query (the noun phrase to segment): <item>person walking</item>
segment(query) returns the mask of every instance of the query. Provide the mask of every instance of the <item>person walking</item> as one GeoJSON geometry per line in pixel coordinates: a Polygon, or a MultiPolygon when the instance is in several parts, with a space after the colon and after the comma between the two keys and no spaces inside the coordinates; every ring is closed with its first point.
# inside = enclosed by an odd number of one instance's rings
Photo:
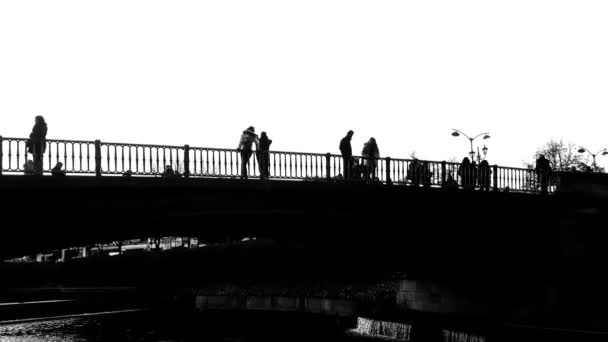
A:
{"type": "Polygon", "coordinates": [[[354,133],[352,130],[349,130],[344,138],[341,139],[339,147],[342,156],[343,162],[343,175],[344,179],[349,179],[351,176],[353,164],[352,159],[353,159],[352,154],[351,140],[354,133]]]}
{"type": "Polygon", "coordinates": [[[248,179],[248,174],[247,169],[249,162],[251,156],[253,152],[253,145],[254,143],[257,151],[258,148],[259,140],[252,125],[245,130],[243,132],[240,139],[239,145],[236,150],[240,152],[241,160],[241,179],[248,179]]]}
{"type": "Polygon", "coordinates": [[[46,122],[42,116],[39,115],[35,117],[35,124],[26,143],[27,151],[33,155],[34,173],[36,175],[43,175],[43,156],[46,150],[46,137],[48,129],[46,122]]]}

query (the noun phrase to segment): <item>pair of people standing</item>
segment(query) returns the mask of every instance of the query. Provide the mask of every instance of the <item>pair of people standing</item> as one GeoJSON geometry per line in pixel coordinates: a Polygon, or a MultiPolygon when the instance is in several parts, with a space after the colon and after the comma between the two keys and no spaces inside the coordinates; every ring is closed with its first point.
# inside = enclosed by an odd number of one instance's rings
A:
{"type": "MultiPolygon", "coordinates": [[[[363,175],[365,179],[374,179],[376,176],[376,172],[379,156],[380,158],[379,151],[375,138],[372,137],[365,143],[362,151],[363,163],[363,175]]],[[[343,159],[343,177],[346,179],[351,179],[358,175],[355,174],[355,161],[352,154],[351,140],[354,133],[351,129],[344,138],[340,142],[339,148],[343,159]]]]}
{"type": "Polygon", "coordinates": [[[272,140],[268,138],[266,132],[262,132],[260,137],[258,137],[253,126],[250,126],[242,133],[237,151],[240,151],[241,161],[241,179],[248,179],[248,171],[247,173],[250,158],[253,153],[253,146],[255,146],[256,157],[258,161],[259,170],[261,179],[267,179],[270,175],[270,159],[269,148],[272,142],[272,140]]]}

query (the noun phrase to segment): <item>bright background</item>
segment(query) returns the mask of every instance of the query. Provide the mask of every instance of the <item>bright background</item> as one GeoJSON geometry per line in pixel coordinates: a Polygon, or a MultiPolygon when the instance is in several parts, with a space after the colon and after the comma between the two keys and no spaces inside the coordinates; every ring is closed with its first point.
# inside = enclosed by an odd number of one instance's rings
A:
{"type": "MultiPolygon", "coordinates": [[[[414,150],[419,158],[432,160],[461,159],[469,150],[468,140],[450,136],[453,127],[472,135],[487,131],[493,136],[487,141],[489,162],[518,167],[550,138],[562,138],[596,151],[607,146],[605,119],[608,107],[608,1],[527,0],[495,1],[363,1],[352,0],[256,1],[36,1],[0,1],[0,136],[27,137],[37,115],[43,115],[49,126],[48,138],[74,139],[236,148],[241,131],[251,124],[274,140],[272,150],[338,153],[339,141],[349,129],[354,130],[353,149],[357,154],[368,137],[376,137],[382,156],[407,157],[414,150]]],[[[607,166],[608,157],[599,157],[598,165],[607,166]]]]}

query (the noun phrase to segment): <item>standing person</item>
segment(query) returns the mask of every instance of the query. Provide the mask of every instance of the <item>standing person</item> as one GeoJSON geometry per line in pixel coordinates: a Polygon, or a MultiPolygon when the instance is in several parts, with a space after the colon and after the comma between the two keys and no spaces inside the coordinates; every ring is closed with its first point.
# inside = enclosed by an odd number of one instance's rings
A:
{"type": "Polygon", "coordinates": [[[364,144],[362,152],[364,169],[364,175],[366,179],[370,180],[374,180],[376,177],[376,172],[378,160],[380,156],[378,147],[375,138],[371,137],[369,141],[364,144]]]}
{"type": "Polygon", "coordinates": [[[538,159],[536,161],[536,170],[537,176],[541,186],[541,193],[546,194],[548,191],[548,178],[551,172],[551,168],[549,160],[547,160],[543,154],[540,154],[538,159]]]}
{"type": "Polygon", "coordinates": [[[260,179],[267,179],[270,174],[270,165],[269,148],[272,142],[272,140],[268,138],[266,132],[261,132],[261,137],[260,135],[258,149],[256,152],[260,174],[260,179]]]}
{"type": "Polygon", "coordinates": [[[250,126],[242,133],[237,151],[239,151],[241,156],[241,179],[248,179],[247,168],[250,158],[253,152],[252,147],[255,142],[256,149],[257,151],[259,141],[257,135],[255,134],[255,130],[253,126],[250,126]]]}
{"type": "Polygon", "coordinates": [[[27,151],[33,155],[34,170],[34,174],[38,175],[42,175],[43,171],[43,156],[46,150],[46,137],[48,128],[43,117],[39,115],[35,117],[35,124],[26,143],[27,151]]]}
{"type": "Polygon", "coordinates": [[[345,180],[350,178],[353,165],[352,160],[352,152],[351,141],[354,134],[353,130],[349,130],[344,138],[341,139],[339,147],[342,156],[343,162],[343,174],[345,180]]]}
{"type": "Polygon", "coordinates": [[[418,159],[416,158],[415,157],[409,165],[407,169],[406,179],[410,179],[412,187],[413,186],[419,186],[421,182],[421,177],[420,173],[421,169],[421,165],[418,159]]]}
{"type": "Polygon", "coordinates": [[[458,175],[460,176],[461,182],[463,189],[468,190],[473,190],[475,185],[475,177],[474,173],[475,169],[475,166],[471,164],[471,162],[468,157],[465,157],[461,163],[458,170],[458,175]]]}
{"type": "Polygon", "coordinates": [[[479,170],[479,177],[478,181],[479,185],[481,191],[489,191],[490,187],[491,170],[490,169],[489,163],[485,160],[484,160],[480,162],[478,170],[479,170]]]}

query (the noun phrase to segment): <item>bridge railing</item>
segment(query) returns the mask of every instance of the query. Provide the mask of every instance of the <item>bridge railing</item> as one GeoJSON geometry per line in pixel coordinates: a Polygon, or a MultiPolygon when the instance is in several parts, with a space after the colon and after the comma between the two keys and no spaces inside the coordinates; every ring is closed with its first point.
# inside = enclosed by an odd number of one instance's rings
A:
{"type": "MultiPolygon", "coordinates": [[[[129,172],[135,176],[162,176],[168,166],[184,177],[203,177],[236,178],[241,176],[242,154],[235,149],[161,145],[117,143],[109,142],[48,139],[46,143],[46,149],[43,159],[43,171],[48,174],[57,162],[63,162],[63,170],[68,174],[109,175],[121,175],[129,172]]],[[[377,159],[353,156],[351,178],[378,183],[414,186],[464,188],[498,191],[541,192],[541,188],[538,174],[532,169],[505,167],[494,165],[483,168],[478,165],[474,167],[464,167],[460,164],[442,161],[383,158],[377,159]]],[[[341,155],[276,151],[271,151],[266,155],[261,155],[254,151],[246,166],[248,178],[260,178],[260,162],[267,163],[268,178],[290,180],[338,180],[344,178],[344,161],[341,155]]],[[[0,174],[26,173],[26,162],[33,158],[27,153],[26,138],[9,138],[0,136],[0,174]]],[[[558,185],[556,179],[551,178],[548,182],[548,192],[554,192],[558,185]]]]}
{"type": "MultiPolygon", "coordinates": [[[[72,174],[86,174],[95,173],[95,141],[63,140],[47,140],[45,152],[42,160],[44,172],[50,172],[54,165],[58,162],[63,163],[63,169],[72,174]]],[[[22,173],[26,171],[25,163],[29,160],[33,160],[28,155],[26,144],[28,139],[22,138],[0,138],[1,145],[0,150],[1,155],[0,168],[3,173],[7,172],[12,173],[22,173]]]]}

